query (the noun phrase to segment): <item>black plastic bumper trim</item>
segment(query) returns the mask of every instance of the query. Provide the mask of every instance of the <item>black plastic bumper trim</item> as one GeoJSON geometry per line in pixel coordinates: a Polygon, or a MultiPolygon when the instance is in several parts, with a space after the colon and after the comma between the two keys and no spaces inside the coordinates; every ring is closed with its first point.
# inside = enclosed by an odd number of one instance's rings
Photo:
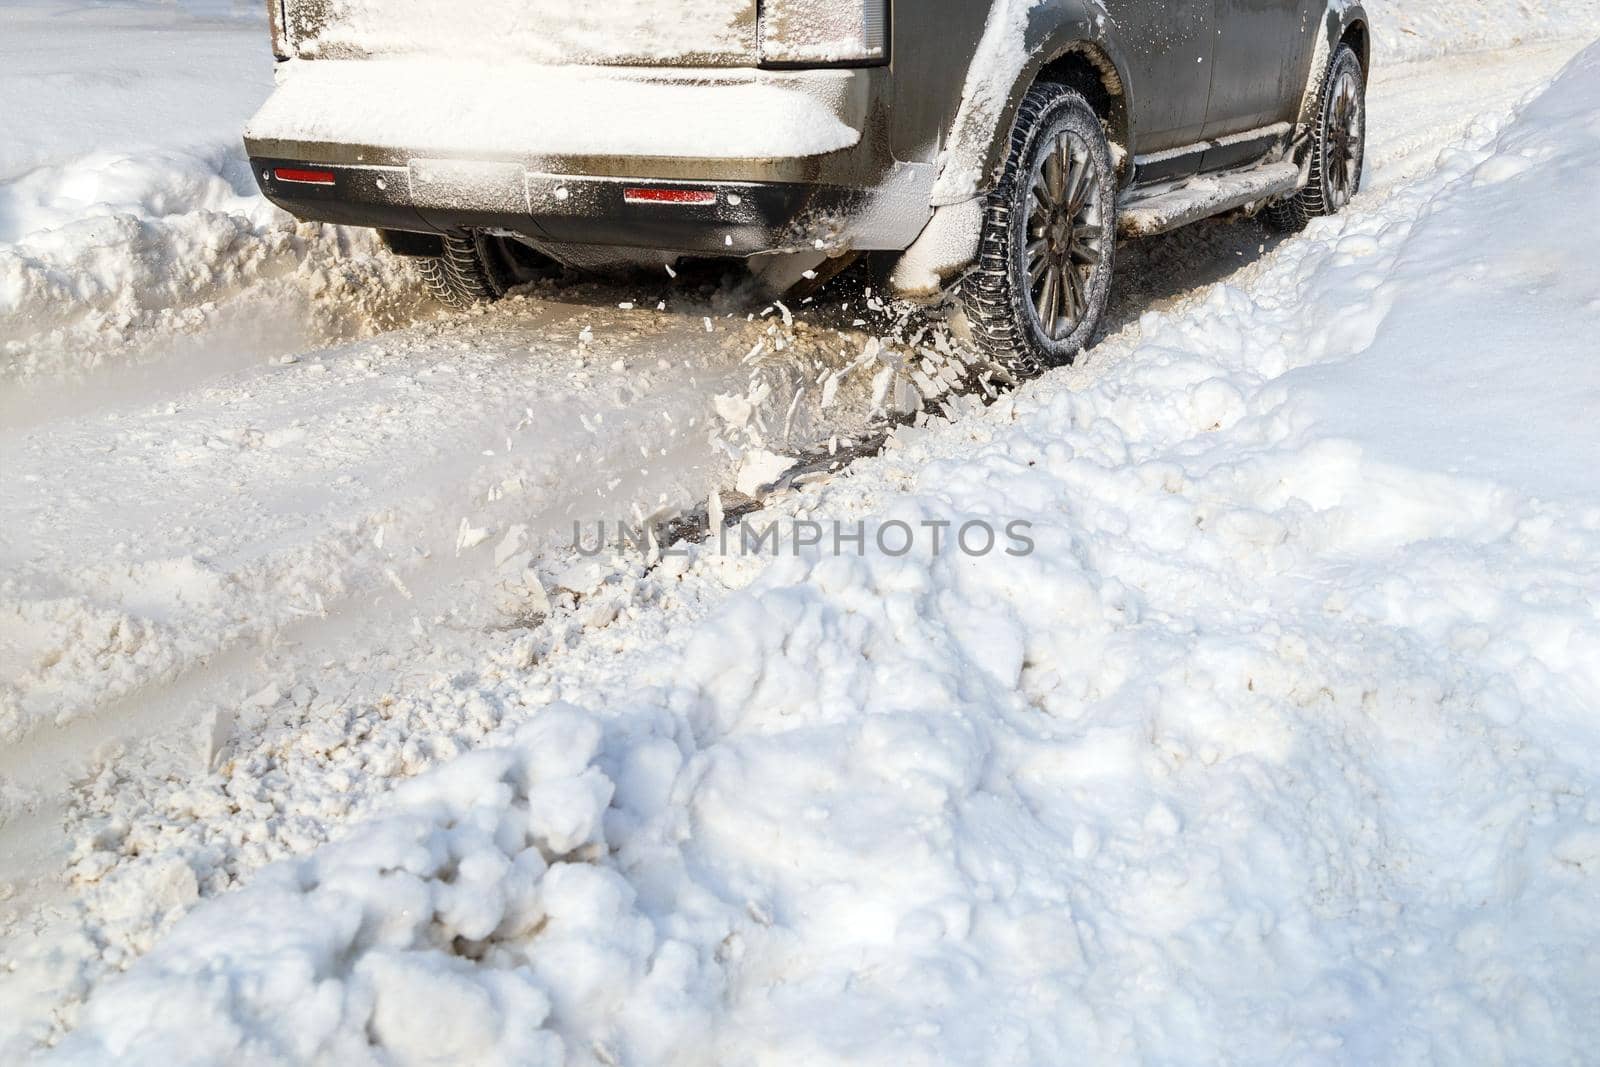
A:
{"type": "Polygon", "coordinates": [[[499,229],[554,243],[657,249],[689,254],[742,257],[767,252],[814,248],[834,250],[845,228],[841,222],[866,207],[869,197],[858,189],[800,183],[729,183],[524,173],[520,197],[496,182],[494,188],[460,187],[453,198],[415,194],[412,167],[333,165],[314,160],[254,158],[253,171],[266,198],[303,220],[417,233],[443,233],[475,228],[499,229]],[[640,187],[716,191],[716,202],[705,204],[628,202],[624,190],[640,187]],[[278,181],[274,173],[279,166],[328,170],[336,176],[332,185],[316,186],[278,181]]]}

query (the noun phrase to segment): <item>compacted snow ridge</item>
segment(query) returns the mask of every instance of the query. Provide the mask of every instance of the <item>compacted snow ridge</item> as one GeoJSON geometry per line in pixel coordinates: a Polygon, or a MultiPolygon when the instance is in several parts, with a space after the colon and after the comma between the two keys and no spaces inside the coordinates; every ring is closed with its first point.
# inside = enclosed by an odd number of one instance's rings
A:
{"type": "Polygon", "coordinates": [[[364,333],[408,319],[419,307],[409,270],[383,253],[372,236],[295,223],[258,196],[243,153],[239,131],[273,84],[262,4],[217,1],[83,5],[35,0],[8,0],[0,19],[0,265],[0,414],[6,425],[36,404],[57,405],[64,378],[80,386],[91,372],[168,358],[175,347],[194,357],[187,337],[217,328],[233,352],[278,352],[364,333]]]}
{"type": "MultiPolygon", "coordinates": [[[[1121,248],[1107,336],[1075,366],[1000,396],[938,321],[846,287],[806,302],[750,307],[737,288],[663,275],[542,283],[487,311],[442,315],[367,234],[297,224],[264,204],[245,169],[237,134],[271,81],[259,3],[23,0],[0,10],[0,99],[50,75],[63,90],[0,116],[0,1061],[53,1063],[1583,1062],[1600,1039],[1600,13],[1571,1],[1371,4],[1378,64],[1363,195],[1301,236],[1211,223],[1121,248]],[[577,550],[600,522],[777,527],[777,550],[740,553],[740,526],[699,543],[577,550]],[[1033,550],[969,555],[956,532],[1022,521],[1033,550]],[[865,533],[865,550],[794,543],[811,524],[865,533]],[[905,555],[872,546],[899,522],[923,533],[905,555]]],[[[990,52],[1014,58],[1028,3],[1001,5],[990,52]]],[[[728,0],[725,51],[754,48],[741,2],[728,0]]],[[[632,3],[574,22],[565,49],[632,3]]]]}

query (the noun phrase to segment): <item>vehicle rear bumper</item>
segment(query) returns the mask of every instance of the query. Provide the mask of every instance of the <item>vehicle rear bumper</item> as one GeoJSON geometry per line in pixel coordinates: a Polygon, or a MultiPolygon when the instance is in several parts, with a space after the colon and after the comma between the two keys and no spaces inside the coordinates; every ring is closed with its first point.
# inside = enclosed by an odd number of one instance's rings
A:
{"type": "Polygon", "coordinates": [[[330,164],[317,160],[255,157],[252,161],[259,186],[270,200],[299,219],[410,232],[447,232],[471,228],[501,229],[547,243],[658,249],[689,255],[745,257],[762,253],[905,247],[920,227],[903,222],[907,212],[882,212],[880,198],[861,189],[802,182],[689,181],[541,173],[510,163],[417,160],[405,166],[330,164]],[[637,190],[693,192],[709,202],[638,202],[627,195],[637,190]],[[331,176],[330,185],[283,180],[278,171],[307,169],[331,176]]]}
{"type": "Polygon", "coordinates": [[[247,127],[245,141],[264,195],[299,218],[426,233],[473,227],[498,228],[548,242],[673,250],[681,253],[744,256],[770,251],[904,248],[927,221],[932,166],[894,161],[881,127],[887,71],[544,67],[510,64],[485,71],[437,61],[313,61],[285,63],[278,89],[247,127]],[[623,192],[640,187],[712,190],[716,199],[707,204],[629,204],[623,192]],[[285,182],[276,176],[279,167],[320,169],[332,175],[331,185],[285,182]]]}

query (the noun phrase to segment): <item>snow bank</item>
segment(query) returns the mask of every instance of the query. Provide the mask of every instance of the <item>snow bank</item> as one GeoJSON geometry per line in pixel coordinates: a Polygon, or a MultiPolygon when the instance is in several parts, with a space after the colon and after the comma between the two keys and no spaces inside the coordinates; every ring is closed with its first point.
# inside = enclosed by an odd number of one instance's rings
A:
{"type": "MultiPolygon", "coordinates": [[[[238,122],[264,97],[272,78],[262,3],[225,0],[102,0],[91,5],[60,0],[7,0],[0,10],[0,96],[7,104],[0,116],[0,182],[7,182],[37,167],[62,164],[97,150],[208,149],[237,141],[238,122]]],[[[0,207],[0,230],[16,229],[0,207]]]]}
{"type": "MultiPolygon", "coordinates": [[[[784,556],[701,625],[641,663],[588,711],[552,703],[502,748],[471,754],[401,792],[391,817],[195,910],[156,951],[94,995],[58,1062],[473,1062],[1058,1063],[1074,1061],[1575,1062],[1600,1040],[1592,1003],[1600,922],[1600,615],[1600,492],[1593,482],[1600,380],[1587,339],[1600,327],[1600,281],[1590,269],[1600,151],[1600,47],[1594,47],[1502,134],[1481,127],[1430,176],[1326,221],[1178,314],[1148,314],[1133,344],[1105,343],[1090,370],[1056,373],[983,411],[899,434],[888,453],[790,506],[790,516],[908,524],[1029,521],[1036,550],[1022,557],[949,551],[784,556]]],[[[730,565],[707,551],[693,573],[730,565]]]]}
{"type": "Polygon", "coordinates": [[[1600,33],[1600,7],[1588,0],[1366,0],[1365,6],[1372,20],[1375,62],[1389,63],[1455,52],[1504,46],[1543,38],[1592,37],[1600,33]]]}
{"type": "MultiPolygon", "coordinates": [[[[592,865],[615,784],[592,764],[602,732],[588,716],[556,707],[518,733],[516,748],[473,753],[402,791],[403,813],[373,826],[348,844],[329,847],[310,860],[269,870],[250,889],[248,915],[205,909],[151,957],[153,967],[169,967],[160,981],[92,1014],[104,1054],[132,1063],[294,1062],[376,1063],[374,1042],[392,1063],[560,1064],[562,1043],[539,1026],[556,1010],[580,1016],[610,1013],[629,984],[648,984],[635,962],[656,947],[650,927],[634,908],[634,892],[615,872],[592,865]],[[232,967],[226,945],[258,939],[274,947],[256,966],[232,967]],[[548,948],[536,962],[510,947],[536,933],[548,948]],[[553,970],[565,980],[560,1000],[554,1003],[541,976],[553,970]],[[191,1019],[234,1021],[224,1028],[190,1027],[191,1019]]],[[[655,981],[670,989],[673,977],[664,966],[655,981]]]]}
{"type": "Polygon", "coordinates": [[[261,4],[205,0],[175,4],[128,2],[83,6],[26,0],[0,12],[0,99],[28,103],[0,114],[0,385],[58,380],[125,357],[119,350],[143,336],[171,336],[204,325],[220,303],[253,288],[276,288],[275,298],[298,294],[294,317],[321,321],[329,334],[357,330],[368,316],[408,302],[410,283],[369,238],[296,223],[258,197],[239,143],[242,124],[272,88],[272,66],[261,4]]]}
{"type": "Polygon", "coordinates": [[[42,166],[0,186],[0,385],[30,383],[75,376],[120,357],[118,349],[206,325],[218,304],[256,288],[279,287],[272,297],[300,296],[291,311],[332,336],[358,332],[368,323],[412,302],[410,276],[367,234],[297,223],[248,189],[248,166],[239,148],[94,152],[60,165],[42,166]]]}

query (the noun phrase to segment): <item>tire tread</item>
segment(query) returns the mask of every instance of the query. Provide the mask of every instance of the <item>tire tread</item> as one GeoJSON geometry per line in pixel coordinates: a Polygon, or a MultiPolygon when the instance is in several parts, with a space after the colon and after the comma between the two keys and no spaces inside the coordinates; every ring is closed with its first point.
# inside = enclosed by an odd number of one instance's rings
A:
{"type": "Polygon", "coordinates": [[[475,235],[448,234],[443,237],[444,255],[420,260],[418,266],[424,285],[437,301],[454,310],[465,310],[478,305],[492,303],[504,295],[505,287],[497,284],[480,249],[475,235]]]}
{"type": "Polygon", "coordinates": [[[1013,250],[1011,235],[1016,187],[1027,164],[1034,133],[1050,111],[1064,107],[1078,107],[1092,116],[1094,112],[1082,94],[1059,84],[1042,83],[1030,88],[1018,107],[1004,169],[995,189],[986,198],[977,260],[960,283],[960,298],[973,342],[992,362],[1020,378],[1036,376],[1057,361],[1048,359],[1031,338],[1019,312],[1018,301],[1011,270],[1013,250]]]}
{"type": "Polygon", "coordinates": [[[1304,188],[1293,195],[1272,202],[1264,209],[1262,216],[1269,226],[1279,232],[1289,234],[1300,232],[1315,218],[1334,214],[1326,200],[1322,177],[1325,167],[1326,130],[1328,118],[1328,96],[1337,81],[1337,73],[1345,62],[1353,63],[1360,70],[1360,59],[1348,44],[1340,43],[1321,75],[1322,81],[1317,90],[1315,110],[1316,123],[1311,140],[1309,170],[1311,177],[1304,188]]]}

